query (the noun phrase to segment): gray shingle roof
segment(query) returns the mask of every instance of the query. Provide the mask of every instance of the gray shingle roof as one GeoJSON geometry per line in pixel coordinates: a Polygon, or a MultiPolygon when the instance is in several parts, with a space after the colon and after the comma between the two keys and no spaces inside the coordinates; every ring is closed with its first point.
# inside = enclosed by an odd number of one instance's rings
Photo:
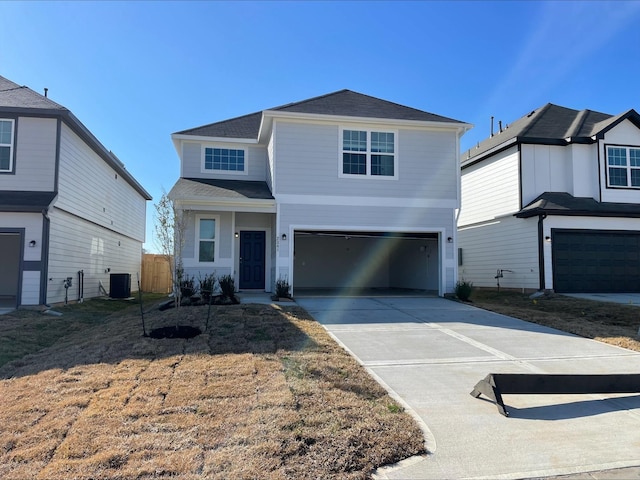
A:
{"type": "Polygon", "coordinates": [[[592,137],[601,134],[625,118],[629,118],[640,127],[640,117],[633,109],[616,116],[590,110],[576,110],[548,103],[540,108],[531,112],[512,123],[495,135],[484,140],[461,155],[462,165],[472,163],[487,154],[507,146],[518,143],[529,143],[554,145],[565,145],[571,142],[576,143],[593,143],[592,137]]]}
{"type": "Polygon", "coordinates": [[[169,197],[173,199],[217,199],[240,200],[274,200],[266,182],[256,181],[225,180],[211,179],[180,178],[173,187],[169,193],[169,197]]]}
{"type": "Polygon", "coordinates": [[[0,211],[7,212],[39,212],[49,207],[56,196],[56,192],[40,192],[18,191],[0,191],[0,211]]]}
{"type": "Polygon", "coordinates": [[[627,217],[640,217],[640,205],[627,203],[599,202],[592,198],[582,197],[576,197],[564,192],[545,192],[539,196],[520,211],[514,215],[520,218],[527,218],[543,214],[550,215],[575,216],[604,216],[627,217]]]}
{"type": "Polygon", "coordinates": [[[25,86],[21,86],[5,78],[0,75],[0,113],[5,112],[19,115],[25,113],[50,116],[61,118],[89,145],[93,148],[95,152],[136,190],[142,196],[147,200],[152,200],[151,196],[126,169],[123,163],[96,138],[68,109],[25,86]]]}
{"type": "Polygon", "coordinates": [[[64,111],[68,111],[64,107],[37,93],[25,86],[21,86],[1,76],[0,77],[0,107],[31,108],[64,111]]]}
{"type": "MultiPolygon", "coordinates": [[[[401,120],[409,120],[465,124],[463,122],[402,105],[345,89],[333,93],[269,109],[266,111],[273,111],[297,113],[386,119],[401,120]]],[[[181,131],[175,133],[185,135],[257,139],[263,111],[181,131]]]]}

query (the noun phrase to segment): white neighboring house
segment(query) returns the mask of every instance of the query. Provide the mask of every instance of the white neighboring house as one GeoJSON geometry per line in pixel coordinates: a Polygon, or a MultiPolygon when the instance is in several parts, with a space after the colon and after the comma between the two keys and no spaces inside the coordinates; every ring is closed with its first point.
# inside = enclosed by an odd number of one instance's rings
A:
{"type": "Polygon", "coordinates": [[[346,90],[175,133],[171,136],[181,162],[181,177],[169,193],[176,206],[184,210],[189,220],[182,256],[186,273],[197,278],[205,274],[232,275],[239,290],[273,291],[277,280],[287,280],[296,293],[308,289],[329,289],[336,292],[354,289],[406,289],[430,291],[442,295],[453,290],[457,276],[456,237],[456,212],[459,207],[459,139],[471,126],[465,123],[346,90]]]}
{"type": "Polygon", "coordinates": [[[634,109],[615,116],[588,110],[575,110],[547,103],[462,154],[462,206],[458,226],[458,238],[461,255],[460,277],[478,286],[495,287],[498,281],[502,287],[532,290],[553,290],[557,292],[640,292],[640,117],[634,109]]]}
{"type": "Polygon", "coordinates": [[[140,269],[145,230],[146,201],[152,198],[111,152],[106,149],[69,110],[24,86],[19,86],[0,75],[0,308],[63,302],[67,292],[69,300],[76,300],[82,292],[84,299],[100,295],[99,282],[109,291],[110,273],[136,274],[140,269]],[[84,275],[84,292],[80,291],[80,270],[84,275]],[[72,285],[66,292],[65,279],[72,278],[72,285]]]}

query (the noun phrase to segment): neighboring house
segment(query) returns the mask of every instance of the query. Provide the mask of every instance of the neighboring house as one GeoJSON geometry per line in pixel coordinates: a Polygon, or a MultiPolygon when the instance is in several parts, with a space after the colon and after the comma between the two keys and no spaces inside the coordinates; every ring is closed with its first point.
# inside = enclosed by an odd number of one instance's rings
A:
{"type": "Polygon", "coordinates": [[[46,304],[64,301],[66,293],[71,301],[82,295],[87,298],[100,295],[100,282],[108,291],[111,273],[128,273],[134,275],[140,270],[142,245],[145,234],[146,201],[152,199],[117,158],[103,146],[69,110],[30,89],[0,77],[0,272],[0,307],[46,304]],[[65,280],[70,277],[73,285],[65,291],[65,280]],[[84,292],[80,290],[82,277],[80,271],[84,274],[84,292]]]}
{"type": "Polygon", "coordinates": [[[532,290],[553,290],[559,292],[640,292],[640,116],[633,109],[616,116],[586,110],[579,111],[547,103],[462,154],[462,206],[458,226],[458,238],[461,255],[460,277],[479,286],[496,286],[532,290]]]}
{"type": "Polygon", "coordinates": [[[276,280],[287,280],[296,292],[305,289],[416,289],[444,294],[453,290],[457,274],[455,213],[459,207],[459,139],[471,125],[348,90],[342,91],[179,132],[171,135],[181,162],[180,178],[169,193],[175,205],[184,210],[188,220],[182,257],[186,274],[196,277],[206,274],[233,275],[237,288],[273,291],[276,280]]]}

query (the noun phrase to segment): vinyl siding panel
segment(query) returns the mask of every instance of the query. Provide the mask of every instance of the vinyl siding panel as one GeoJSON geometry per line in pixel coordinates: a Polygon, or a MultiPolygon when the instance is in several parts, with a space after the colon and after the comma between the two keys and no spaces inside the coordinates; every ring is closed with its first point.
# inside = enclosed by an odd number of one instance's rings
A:
{"type": "Polygon", "coordinates": [[[40,296],[40,287],[41,271],[24,271],[22,281],[22,292],[21,305],[38,305],[40,296]]]}
{"type": "Polygon", "coordinates": [[[99,282],[109,291],[110,273],[131,273],[131,291],[137,290],[136,275],[141,269],[142,248],[140,242],[95,224],[85,221],[80,218],[54,207],[49,214],[51,220],[50,233],[49,267],[47,283],[47,303],[55,303],[64,301],[65,291],[63,284],[66,277],[73,277],[73,285],[69,290],[69,299],[76,299],[78,294],[77,275],[79,270],[84,270],[84,297],[88,298],[102,295],[99,289],[99,282]]]}
{"type": "Polygon", "coordinates": [[[24,248],[24,261],[37,261],[41,260],[41,246],[43,241],[42,234],[43,216],[39,213],[25,213],[3,212],[0,215],[0,229],[13,229],[24,228],[25,230],[23,250],[24,248]],[[32,239],[36,241],[36,248],[29,247],[29,243],[32,239]]]}
{"type": "Polygon", "coordinates": [[[182,149],[183,154],[182,163],[182,177],[187,178],[205,178],[234,180],[257,181],[266,181],[267,161],[267,148],[263,146],[249,146],[242,144],[235,144],[184,142],[182,149]],[[236,174],[231,172],[221,171],[203,171],[204,148],[220,148],[241,149],[245,149],[245,167],[249,170],[245,173],[236,174]]]}
{"type": "MultiPolygon", "coordinates": [[[[444,199],[457,199],[457,166],[456,162],[457,138],[455,133],[404,129],[397,130],[396,152],[397,158],[397,179],[379,178],[364,176],[353,178],[340,177],[341,161],[340,126],[327,124],[296,123],[276,121],[276,194],[357,196],[444,199]]],[[[395,130],[381,126],[342,125],[347,128],[381,131],[395,130]]]]}
{"type": "Polygon", "coordinates": [[[505,216],[492,221],[458,229],[458,247],[462,249],[462,265],[458,267],[459,278],[471,282],[478,287],[497,287],[497,282],[495,277],[498,269],[511,270],[511,273],[505,272],[504,277],[500,279],[500,286],[505,288],[528,289],[539,289],[538,249],[537,240],[537,218],[529,219],[520,219],[510,216],[505,216]]]}
{"type": "Polygon", "coordinates": [[[0,189],[18,191],[55,191],[55,179],[57,132],[57,119],[19,117],[15,124],[17,129],[17,139],[15,147],[15,174],[0,174],[0,189]]]}
{"type": "Polygon", "coordinates": [[[503,215],[516,212],[520,209],[519,174],[519,154],[515,147],[498,154],[492,158],[471,166],[462,170],[461,187],[461,209],[459,221],[460,226],[486,221],[503,215]]]}
{"type": "Polygon", "coordinates": [[[101,226],[143,242],[145,238],[146,201],[96,153],[87,145],[69,128],[63,124],[61,139],[59,182],[59,198],[55,205],[59,208],[101,226]]]}

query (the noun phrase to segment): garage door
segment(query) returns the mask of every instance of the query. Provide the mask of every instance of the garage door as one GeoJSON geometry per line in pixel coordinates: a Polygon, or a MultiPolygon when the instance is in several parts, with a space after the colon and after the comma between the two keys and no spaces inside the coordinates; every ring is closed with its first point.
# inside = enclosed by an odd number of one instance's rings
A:
{"type": "Polygon", "coordinates": [[[552,230],[552,254],[554,290],[558,292],[571,293],[615,293],[640,292],[640,234],[627,232],[582,230],[552,230]]]}
{"type": "Polygon", "coordinates": [[[296,231],[294,243],[294,291],[299,292],[308,289],[323,289],[344,292],[358,290],[384,289],[438,291],[439,287],[439,262],[437,234],[429,233],[350,232],[340,231],[296,231]]]}
{"type": "Polygon", "coordinates": [[[20,263],[22,236],[17,233],[0,233],[0,262],[2,273],[0,276],[0,308],[12,308],[16,307],[18,303],[18,299],[20,272],[20,263]]]}

